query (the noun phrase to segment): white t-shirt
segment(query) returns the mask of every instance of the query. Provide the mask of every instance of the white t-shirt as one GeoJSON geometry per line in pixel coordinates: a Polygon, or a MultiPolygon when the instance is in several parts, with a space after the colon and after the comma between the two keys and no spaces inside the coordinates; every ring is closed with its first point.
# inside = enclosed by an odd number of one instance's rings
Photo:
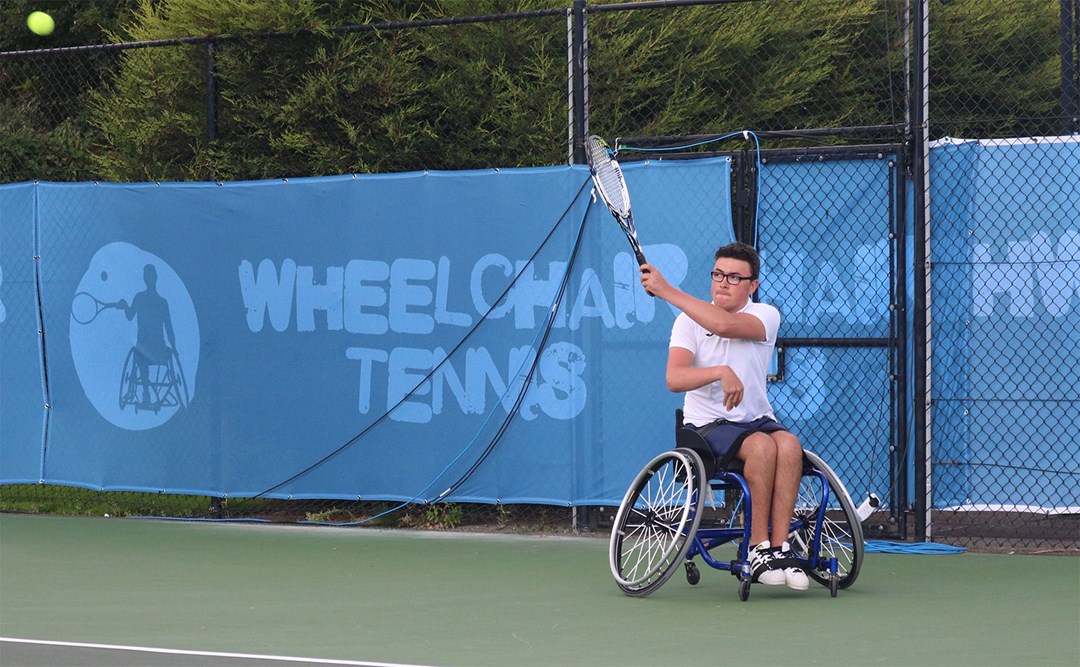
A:
{"type": "Polygon", "coordinates": [[[692,367],[703,367],[725,365],[731,367],[744,385],[744,396],[740,404],[730,411],[724,407],[722,383],[718,381],[684,393],[684,419],[686,423],[700,426],[719,418],[735,422],[748,422],[765,416],[776,419],[766,393],[766,377],[772,357],[780,322],[780,312],[771,305],[750,301],[739,312],[756,316],[764,325],[766,337],[764,341],[754,341],[726,338],[710,333],[684,313],[679,313],[673,325],[669,346],[687,349],[693,353],[692,367]]]}

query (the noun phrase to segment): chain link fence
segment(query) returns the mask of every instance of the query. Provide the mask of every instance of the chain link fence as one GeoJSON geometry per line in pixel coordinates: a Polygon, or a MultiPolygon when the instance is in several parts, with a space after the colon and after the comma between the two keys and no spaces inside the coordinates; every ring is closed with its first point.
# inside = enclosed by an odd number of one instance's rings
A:
{"type": "Polygon", "coordinates": [[[927,531],[934,540],[980,548],[1044,550],[1075,549],[1080,538],[1080,434],[1078,317],[1080,188],[1078,37],[1080,4],[1067,0],[1001,1],[931,3],[929,44],[930,166],[929,302],[931,323],[929,450],[925,459],[934,490],[927,531]]]}
{"type": "Polygon", "coordinates": [[[867,526],[869,535],[905,538],[908,503],[905,458],[908,430],[899,397],[905,394],[903,322],[899,303],[903,303],[900,220],[897,207],[899,146],[874,149],[841,148],[809,154],[803,150],[767,152],[759,179],[761,194],[757,219],[757,240],[763,252],[761,299],[779,306],[784,316],[776,369],[769,395],[780,418],[793,427],[805,444],[838,471],[857,504],[874,494],[880,498],[882,509],[867,526]]]}
{"type": "MultiPolygon", "coordinates": [[[[780,413],[844,478],[857,502],[872,492],[884,501],[869,523],[872,536],[931,538],[984,548],[1076,549],[1080,435],[1077,364],[1078,186],[1075,142],[1023,139],[1080,133],[1078,2],[1072,0],[866,0],[705,0],[656,3],[520,2],[501,15],[457,16],[438,3],[422,4],[409,18],[311,32],[192,38],[0,54],[0,180],[235,180],[273,177],[556,164],[579,160],[581,137],[594,132],[637,148],[689,146],[662,154],[665,160],[719,153],[731,156],[738,236],[763,248],[763,299],[780,304],[786,320],[770,391],[780,413]],[[931,152],[929,271],[926,294],[915,293],[908,275],[910,189],[919,176],[913,110],[923,84],[931,152]],[[907,361],[926,351],[928,417],[920,433],[915,378],[907,361]],[[910,344],[910,318],[924,307],[932,328],[925,347],[910,344]],[[814,380],[824,367],[849,369],[847,386],[815,386],[814,380]],[[928,10],[927,61],[918,59],[918,15],[928,10]],[[932,497],[907,473],[914,461],[934,481],[932,497]],[[973,185],[966,194],[943,187],[957,179],[973,185]]],[[[110,494],[84,498],[73,502],[112,512],[347,522],[365,520],[392,509],[378,504],[201,499],[164,511],[156,500],[110,494]]],[[[604,524],[604,513],[581,508],[434,508],[429,505],[386,515],[403,524],[529,526],[561,531],[604,524]]],[[[51,503],[47,490],[3,487],[5,501],[26,509],[51,503]]],[[[627,149],[627,160],[652,157],[627,149]]]]}
{"type": "Polygon", "coordinates": [[[765,141],[771,146],[866,142],[867,138],[893,138],[902,133],[905,116],[905,2],[892,0],[848,2],[825,0],[811,3],[737,2],[699,6],[638,8],[634,4],[590,5],[588,19],[588,61],[589,131],[607,136],[661,137],[752,129],[761,133],[776,132],[765,141]],[[702,25],[715,26],[714,30],[700,30],[702,25]]]}
{"type": "Polygon", "coordinates": [[[983,141],[943,140],[935,149],[940,155],[933,167],[943,181],[965,184],[932,199],[931,292],[933,322],[931,451],[928,457],[935,489],[932,533],[937,539],[1005,548],[1022,546],[1052,549],[1075,543],[1078,535],[1078,446],[1080,442],[1080,350],[1076,338],[1080,323],[1077,287],[1080,283],[1080,186],[1080,152],[1075,141],[1046,137],[983,141]]]}

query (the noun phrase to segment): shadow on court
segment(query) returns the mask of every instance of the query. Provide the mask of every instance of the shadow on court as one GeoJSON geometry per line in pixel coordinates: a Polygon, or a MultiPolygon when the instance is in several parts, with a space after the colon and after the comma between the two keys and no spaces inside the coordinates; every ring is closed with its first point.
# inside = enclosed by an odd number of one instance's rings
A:
{"type": "Polygon", "coordinates": [[[834,599],[817,584],[805,593],[754,585],[748,602],[738,602],[736,581],[729,574],[703,568],[701,584],[692,587],[679,575],[647,599],[628,598],[618,591],[608,571],[605,539],[540,537],[258,525],[0,515],[0,637],[116,647],[94,648],[0,642],[0,665],[246,665],[334,664],[475,666],[502,665],[828,664],[833,665],[1080,665],[1080,558],[1068,556],[868,554],[857,583],[834,599]],[[151,654],[122,647],[151,648],[151,654]]]}

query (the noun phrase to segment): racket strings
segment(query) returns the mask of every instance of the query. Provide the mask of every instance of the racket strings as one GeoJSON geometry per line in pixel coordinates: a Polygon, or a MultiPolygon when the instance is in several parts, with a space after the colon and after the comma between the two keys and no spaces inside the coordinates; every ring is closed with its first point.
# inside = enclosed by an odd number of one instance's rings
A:
{"type": "Polygon", "coordinates": [[[80,292],[74,297],[71,308],[71,314],[74,320],[80,324],[88,324],[97,318],[103,310],[113,306],[99,300],[92,295],[86,292],[80,292]]]}
{"type": "Polygon", "coordinates": [[[629,204],[624,181],[621,171],[613,159],[607,158],[606,164],[602,163],[597,170],[598,185],[605,195],[611,207],[623,217],[626,217],[629,210],[629,204]]]}
{"type": "MultiPolygon", "coordinates": [[[[594,136],[587,139],[587,159],[595,178],[595,182],[602,197],[609,208],[623,218],[628,218],[630,207],[629,197],[621,169],[610,150],[602,140],[594,136]]],[[[633,222],[628,228],[633,232],[633,222]]]]}

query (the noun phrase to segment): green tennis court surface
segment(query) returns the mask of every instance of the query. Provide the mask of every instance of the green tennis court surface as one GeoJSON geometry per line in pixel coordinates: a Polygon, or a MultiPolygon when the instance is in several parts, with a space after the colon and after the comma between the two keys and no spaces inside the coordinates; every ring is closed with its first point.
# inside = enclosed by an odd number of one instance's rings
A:
{"type": "Polygon", "coordinates": [[[1080,665],[1080,557],[980,554],[937,556],[869,554],[857,583],[834,599],[819,585],[803,593],[755,585],[748,602],[739,602],[732,576],[705,568],[700,586],[690,587],[679,575],[652,596],[638,600],[621,595],[610,577],[604,539],[491,535],[1,515],[0,520],[0,637],[93,645],[83,647],[0,642],[0,665],[219,665],[308,664],[297,658],[357,664],[438,665],[668,665],[672,664],[971,665],[1080,665]]]}

